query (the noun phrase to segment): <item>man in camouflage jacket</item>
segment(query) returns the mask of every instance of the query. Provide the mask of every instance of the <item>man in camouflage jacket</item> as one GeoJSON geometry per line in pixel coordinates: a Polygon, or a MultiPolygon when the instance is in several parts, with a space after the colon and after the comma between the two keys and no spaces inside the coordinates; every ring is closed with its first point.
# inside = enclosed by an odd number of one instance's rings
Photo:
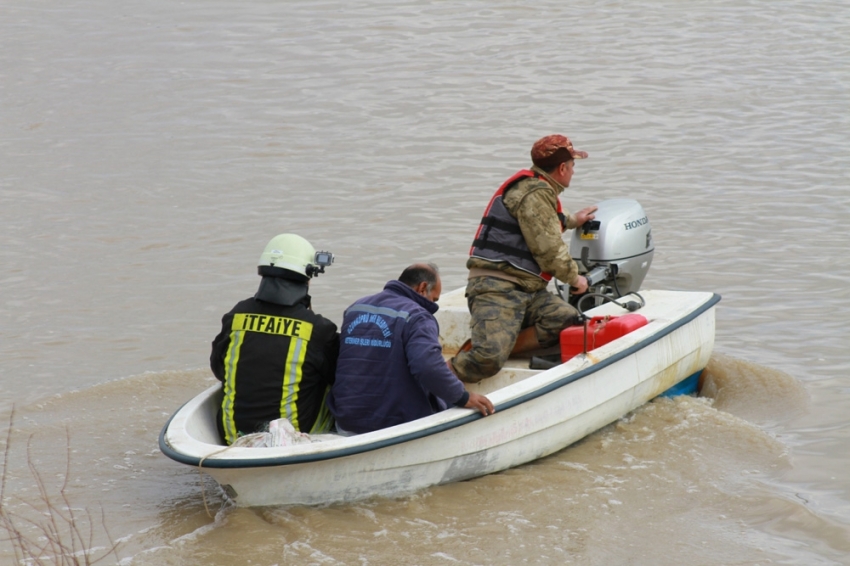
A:
{"type": "Polygon", "coordinates": [[[490,201],[475,238],[467,265],[469,276],[466,295],[471,315],[471,343],[454,357],[450,363],[458,377],[465,382],[477,382],[498,372],[511,354],[552,346],[557,343],[562,329],[578,322],[578,312],[563,300],[547,291],[548,282],[553,275],[573,288],[574,294],[587,291],[587,280],[581,276],[562,237],[563,230],[575,228],[594,218],[595,207],[585,208],[573,215],[563,211],[558,197],[569,184],[572,177],[575,159],[587,158],[587,153],[575,150],[569,139],[561,135],[549,135],[537,141],[531,149],[533,168],[519,172],[503,184],[490,201]]]}

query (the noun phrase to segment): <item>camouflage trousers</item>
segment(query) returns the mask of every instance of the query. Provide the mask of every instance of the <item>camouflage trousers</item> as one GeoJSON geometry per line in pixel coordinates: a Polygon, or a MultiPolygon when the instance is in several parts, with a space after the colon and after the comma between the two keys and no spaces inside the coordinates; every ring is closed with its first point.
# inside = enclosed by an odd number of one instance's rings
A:
{"type": "Polygon", "coordinates": [[[466,295],[471,316],[471,349],[457,354],[451,361],[458,377],[463,381],[473,383],[496,374],[505,364],[521,330],[530,327],[535,327],[538,341],[542,347],[549,347],[558,343],[561,330],[579,322],[577,310],[560,298],[545,290],[534,292],[526,292],[510,281],[492,277],[476,277],[469,280],[466,290],[466,295]]]}

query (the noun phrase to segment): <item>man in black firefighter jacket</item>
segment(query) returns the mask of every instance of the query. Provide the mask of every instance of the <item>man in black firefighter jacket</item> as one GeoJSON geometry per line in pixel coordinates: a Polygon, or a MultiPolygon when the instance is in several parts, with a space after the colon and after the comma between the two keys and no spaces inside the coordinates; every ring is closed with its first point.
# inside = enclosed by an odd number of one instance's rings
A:
{"type": "Polygon", "coordinates": [[[281,234],[271,240],[260,257],[258,271],[262,278],[259,288],[254,297],[241,301],[222,318],[222,330],[213,341],[210,362],[214,375],[223,382],[224,396],[218,415],[218,429],[229,446],[240,436],[266,430],[269,422],[281,418],[287,418],[298,431],[315,434],[331,431],[334,422],[325,404],[325,398],[334,379],[339,347],[339,335],[333,322],[311,311],[309,280],[333,262],[333,255],[327,252],[317,252],[307,240],[294,234],[281,234]]]}

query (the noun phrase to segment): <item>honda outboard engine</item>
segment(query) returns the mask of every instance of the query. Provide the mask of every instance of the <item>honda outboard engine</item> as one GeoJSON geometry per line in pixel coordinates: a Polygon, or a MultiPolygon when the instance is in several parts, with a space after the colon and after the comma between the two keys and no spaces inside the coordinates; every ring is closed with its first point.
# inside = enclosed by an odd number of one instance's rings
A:
{"type": "MultiPolygon", "coordinates": [[[[579,267],[579,272],[588,279],[588,294],[604,295],[615,299],[638,291],[649,269],[654,251],[649,220],[644,210],[637,201],[630,199],[608,199],[597,204],[598,209],[594,214],[595,218],[573,231],[569,252],[579,267]]],[[[588,301],[582,301],[583,308],[605,303],[605,297],[596,297],[595,304],[587,305],[588,301]]],[[[575,305],[581,297],[570,295],[570,302],[575,305]]]]}

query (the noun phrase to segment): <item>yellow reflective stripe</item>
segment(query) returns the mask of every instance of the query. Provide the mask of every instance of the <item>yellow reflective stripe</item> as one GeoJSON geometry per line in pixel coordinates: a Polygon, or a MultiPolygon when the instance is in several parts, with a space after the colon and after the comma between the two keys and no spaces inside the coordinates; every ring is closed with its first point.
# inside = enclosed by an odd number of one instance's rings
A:
{"type": "Polygon", "coordinates": [[[320,434],[330,432],[334,422],[333,417],[326,404],[327,396],[331,387],[327,387],[315,422],[308,434],[320,434]]]}
{"type": "Polygon", "coordinates": [[[297,407],[297,402],[302,376],[302,371],[307,349],[307,341],[296,338],[290,341],[283,378],[280,411],[280,415],[290,420],[295,429],[300,431],[297,407]]]}
{"type": "Polygon", "coordinates": [[[244,332],[236,331],[231,333],[230,338],[230,345],[224,360],[225,371],[224,388],[224,397],[222,403],[222,422],[225,435],[225,440],[228,445],[232,444],[238,437],[238,432],[236,428],[234,414],[234,408],[236,388],[236,371],[238,366],[240,350],[244,340],[244,332]]]}
{"type": "Polygon", "coordinates": [[[242,331],[259,332],[269,334],[290,336],[308,341],[312,338],[313,324],[305,321],[290,318],[267,315],[263,315],[247,313],[234,314],[231,330],[236,331],[242,331]]]}

